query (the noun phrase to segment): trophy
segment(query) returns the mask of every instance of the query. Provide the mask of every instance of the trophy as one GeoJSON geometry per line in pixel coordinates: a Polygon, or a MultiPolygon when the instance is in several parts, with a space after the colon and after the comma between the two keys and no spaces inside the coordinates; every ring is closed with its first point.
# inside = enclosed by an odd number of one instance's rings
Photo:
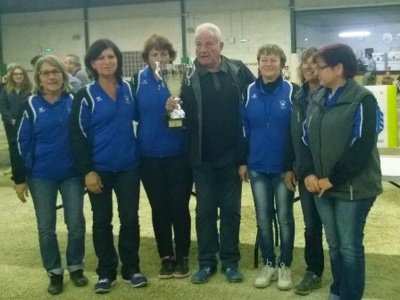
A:
{"type": "Polygon", "coordinates": [[[188,64],[168,64],[162,65],[158,62],[156,62],[156,68],[155,73],[158,78],[169,91],[171,95],[177,103],[177,108],[168,114],[167,119],[167,124],[168,128],[174,128],[178,129],[183,128],[183,120],[185,117],[185,113],[182,109],[180,105],[180,100],[179,96],[181,91],[182,86],[186,85],[190,85],[190,79],[193,75],[195,70],[194,64],[192,62],[188,64]]]}

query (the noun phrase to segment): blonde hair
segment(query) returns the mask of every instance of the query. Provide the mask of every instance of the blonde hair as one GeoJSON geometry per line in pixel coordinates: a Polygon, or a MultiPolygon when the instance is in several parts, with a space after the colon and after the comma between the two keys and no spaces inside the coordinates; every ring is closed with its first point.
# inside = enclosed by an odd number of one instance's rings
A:
{"type": "Polygon", "coordinates": [[[34,72],[34,83],[35,81],[34,93],[38,93],[39,92],[43,94],[44,92],[42,85],[41,87],[40,70],[43,63],[47,63],[52,66],[59,70],[62,74],[63,78],[63,84],[61,90],[62,93],[68,92],[72,89],[71,88],[69,84],[69,79],[67,70],[63,62],[60,58],[57,57],[52,55],[48,55],[41,58],[36,62],[34,72]]]}
{"type": "Polygon", "coordinates": [[[14,65],[14,66],[10,68],[8,75],[7,87],[6,88],[8,94],[10,94],[13,90],[17,88],[16,82],[14,81],[13,76],[16,69],[20,70],[23,74],[24,78],[22,82],[20,84],[18,88],[19,88],[20,92],[31,91],[32,89],[32,83],[27,73],[26,69],[19,65],[14,65]]]}
{"type": "Polygon", "coordinates": [[[304,76],[302,67],[303,63],[316,53],[317,53],[319,49],[315,47],[310,47],[302,52],[299,65],[297,69],[297,74],[300,84],[304,84],[306,81],[305,77],[304,76]]]}

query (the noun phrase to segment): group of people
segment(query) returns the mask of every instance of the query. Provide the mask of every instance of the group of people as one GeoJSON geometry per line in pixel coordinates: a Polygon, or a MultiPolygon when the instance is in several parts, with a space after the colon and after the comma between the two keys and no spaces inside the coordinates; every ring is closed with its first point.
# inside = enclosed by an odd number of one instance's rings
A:
{"type": "MultiPolygon", "coordinates": [[[[19,110],[10,144],[11,159],[17,196],[25,203],[28,189],[31,193],[37,217],[40,249],[44,266],[50,278],[49,294],[60,294],[63,288],[63,270],[56,233],[56,199],[59,191],[63,202],[68,233],[67,266],[71,279],[76,286],[85,286],[89,282],[83,271],[85,228],[83,209],[84,187],[88,192],[93,214],[93,242],[98,261],[95,293],[109,293],[116,281],[118,265],[120,259],[122,279],[136,288],[147,285],[147,278],[141,271],[139,262],[139,189],[142,182],[152,209],[152,220],[160,262],[159,278],[184,278],[190,276],[189,261],[191,222],[188,204],[194,182],[196,190],[196,227],[199,269],[192,274],[191,281],[196,284],[205,284],[218,270],[218,259],[228,282],[234,283],[244,281],[239,266],[240,255],[239,242],[242,182],[250,181],[254,199],[258,233],[264,266],[253,284],[258,288],[266,288],[271,281],[278,280],[277,287],[282,290],[292,290],[291,268],[295,235],[293,211],[294,193],[298,185],[305,223],[305,252],[306,272],[294,292],[304,295],[321,286],[324,263],[321,232],[324,226],[328,242],[333,279],[329,299],[361,299],[365,284],[365,258],[363,244],[363,233],[367,215],[382,187],[376,140],[381,126],[381,115],[374,95],[354,81],[357,68],[357,60],[351,48],[343,44],[334,44],[319,49],[311,48],[304,51],[298,71],[302,87],[283,78],[282,73],[286,63],[284,51],[276,44],[265,44],[258,49],[257,58],[260,75],[257,79],[242,62],[221,55],[224,46],[220,29],[215,24],[205,23],[198,26],[195,31],[196,69],[189,84],[183,84],[179,101],[172,97],[167,87],[157,75],[157,66],[172,63],[176,57],[176,52],[168,38],[154,34],[145,41],[142,57],[147,66],[128,82],[122,79],[122,54],[116,45],[108,39],[96,40],[85,55],[85,66],[95,78],[75,94],[71,94],[68,73],[71,56],[63,62],[55,56],[42,56],[34,65],[35,86],[32,95],[19,110]],[[186,112],[183,129],[168,129],[164,123],[165,115],[180,107],[186,112]],[[113,191],[116,195],[120,225],[117,252],[113,239],[113,191]],[[280,230],[280,256],[275,255],[272,222],[276,213],[280,230]],[[134,121],[138,124],[134,134],[134,121]]],[[[25,70],[20,68],[10,75],[16,78],[25,70]]],[[[17,89],[22,92],[21,82],[17,89]]]]}

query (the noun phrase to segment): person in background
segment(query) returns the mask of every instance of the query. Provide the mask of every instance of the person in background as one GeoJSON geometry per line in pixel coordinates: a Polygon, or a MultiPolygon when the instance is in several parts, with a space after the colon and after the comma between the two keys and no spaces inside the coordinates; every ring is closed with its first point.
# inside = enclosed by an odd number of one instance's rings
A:
{"type": "MultiPolygon", "coordinates": [[[[240,259],[239,242],[239,232],[241,216],[241,193],[242,183],[238,174],[239,168],[246,165],[246,154],[240,114],[240,105],[242,92],[245,86],[255,80],[254,76],[248,68],[240,61],[229,59],[221,54],[224,45],[220,30],[215,24],[205,23],[197,27],[195,33],[196,54],[197,58],[195,62],[196,69],[189,85],[184,86],[181,94],[182,108],[186,114],[185,124],[189,140],[189,158],[192,167],[197,196],[196,215],[196,230],[197,234],[199,270],[192,275],[191,282],[198,284],[205,283],[216,272],[218,263],[216,255],[219,254],[222,264],[222,271],[226,276],[228,282],[241,282],[244,278],[237,268],[240,259]],[[218,210],[219,212],[220,229],[218,233],[218,210]]],[[[165,107],[169,112],[178,107],[176,101],[169,99],[165,107]]]]}
{"type": "Polygon", "coordinates": [[[305,240],[304,257],[306,264],[306,271],[301,282],[295,288],[295,293],[302,295],[307,295],[314,289],[321,287],[321,279],[324,268],[324,257],[322,235],[322,224],[314,200],[314,195],[307,190],[304,183],[304,179],[301,174],[304,172],[301,168],[307,167],[302,164],[301,148],[305,147],[302,138],[302,128],[308,105],[321,88],[318,78],[315,74],[315,64],[313,61],[313,56],[319,49],[312,47],[302,53],[298,70],[298,77],[302,85],[301,89],[295,94],[295,98],[292,104],[291,125],[291,136],[290,143],[287,144],[286,157],[293,157],[293,164],[289,164],[290,168],[285,172],[285,181],[288,188],[294,192],[296,188],[296,182],[298,186],[305,228],[304,236],[305,240]]]}
{"type": "Polygon", "coordinates": [[[65,57],[64,62],[66,67],[69,74],[70,74],[81,81],[83,85],[90,83],[90,78],[89,80],[88,76],[84,70],[83,70],[81,65],[79,56],[78,56],[74,54],[69,54],[65,57]]]}
{"type": "Polygon", "coordinates": [[[382,79],[381,83],[383,84],[381,85],[392,85],[394,81],[394,79],[395,78],[391,77],[391,69],[392,68],[388,67],[385,72],[385,74],[382,79]]]}
{"type": "Polygon", "coordinates": [[[364,86],[369,85],[375,85],[376,83],[376,73],[377,69],[376,67],[376,63],[372,55],[373,54],[369,52],[368,54],[367,52],[367,64],[368,62],[366,69],[367,72],[364,75],[362,79],[362,83],[364,86]]]}
{"type": "MultiPolygon", "coordinates": [[[[22,66],[14,64],[8,71],[7,79],[6,84],[4,88],[0,94],[0,111],[2,118],[7,140],[9,145],[11,144],[11,140],[15,137],[15,124],[18,112],[21,108],[22,104],[26,102],[31,93],[32,88],[32,84],[26,71],[22,66]]],[[[6,175],[11,174],[11,168],[2,172],[6,175]]],[[[9,149],[10,152],[10,146],[9,149]]]]}
{"type": "MultiPolygon", "coordinates": [[[[77,171],[70,144],[68,125],[73,96],[69,93],[69,85],[67,72],[62,61],[54,56],[47,56],[39,59],[35,66],[34,75],[35,87],[33,96],[23,104],[22,111],[17,121],[17,136],[11,144],[11,159],[13,175],[17,197],[25,204],[28,193],[28,187],[31,194],[36,214],[40,249],[43,265],[50,279],[50,283],[47,290],[49,294],[55,295],[62,292],[63,286],[64,273],[56,231],[57,210],[56,205],[58,192],[60,192],[64,210],[64,221],[67,225],[68,235],[66,254],[67,266],[71,279],[75,286],[80,287],[87,285],[88,280],[83,274],[85,246],[85,221],[83,209],[84,188],[82,178],[77,171]]],[[[13,73],[23,71],[19,66],[13,73]]]]}
{"type": "Polygon", "coordinates": [[[155,75],[157,61],[162,65],[168,64],[176,59],[176,53],[170,41],[163,36],[154,34],[145,41],[142,57],[147,66],[132,78],[133,91],[136,97],[138,112],[138,126],[137,130],[138,146],[141,157],[140,177],[152,208],[152,221],[159,254],[161,261],[161,266],[158,276],[160,278],[181,278],[189,276],[189,267],[188,260],[190,245],[191,220],[189,209],[189,202],[193,184],[191,170],[188,163],[184,132],[182,129],[168,129],[164,121],[166,100],[171,97],[169,90],[155,75]],[[173,238],[175,243],[173,247],[173,238]]]}
{"type": "Polygon", "coordinates": [[[264,266],[254,283],[256,288],[266,288],[271,281],[278,280],[277,288],[283,290],[290,290],[292,286],[291,271],[290,267],[293,259],[294,237],[294,220],[293,213],[294,191],[287,188],[285,184],[285,146],[290,133],[290,125],[292,102],[295,93],[299,87],[282,78],[282,71],[286,62],[286,56],[279,45],[267,44],[260,47],[257,54],[258,65],[261,75],[257,80],[248,86],[244,94],[244,99],[242,107],[242,113],[245,136],[248,144],[249,154],[246,168],[242,169],[242,178],[246,181],[249,176],[255,205],[257,229],[264,266]],[[280,232],[280,257],[277,262],[274,250],[273,231],[272,225],[275,213],[277,214],[280,232]]]}
{"type": "MultiPolygon", "coordinates": [[[[71,93],[73,94],[75,94],[85,85],[77,78],[68,73],[67,72],[70,86],[71,84],[71,93]]],[[[40,54],[33,57],[30,62],[33,68],[34,68],[37,61],[44,56],[40,54]]]]}
{"type": "MultiPolygon", "coordinates": [[[[372,93],[354,80],[357,70],[357,61],[352,49],[347,45],[339,43],[325,46],[314,55],[315,71],[320,83],[324,88],[314,97],[309,105],[303,128],[305,133],[303,140],[308,145],[313,168],[305,176],[305,186],[309,192],[316,193],[315,203],[325,231],[329,248],[331,270],[333,278],[329,296],[329,300],[358,300],[362,298],[365,286],[365,252],[363,244],[364,232],[367,216],[378,195],[382,193],[382,179],[379,154],[377,147],[377,137],[383,126],[383,118],[376,100],[372,93]]],[[[305,160],[307,156],[300,156],[305,160]]]]}
{"type": "Polygon", "coordinates": [[[122,79],[122,54],[116,45],[108,39],[99,39],[90,46],[85,57],[85,65],[94,76],[94,81],[81,90],[75,97],[71,111],[70,128],[72,148],[78,163],[78,168],[83,175],[90,200],[93,214],[93,241],[98,263],[96,271],[98,275],[98,281],[95,285],[95,293],[106,293],[111,291],[112,286],[116,283],[118,263],[118,255],[114,245],[114,241],[112,221],[113,215],[113,191],[116,196],[120,223],[118,249],[119,257],[122,263],[121,271],[122,279],[135,288],[147,285],[147,278],[141,273],[139,265],[139,244],[140,240],[138,211],[140,186],[139,173],[139,154],[133,128],[133,121],[135,112],[133,95],[129,83],[122,79]]]}

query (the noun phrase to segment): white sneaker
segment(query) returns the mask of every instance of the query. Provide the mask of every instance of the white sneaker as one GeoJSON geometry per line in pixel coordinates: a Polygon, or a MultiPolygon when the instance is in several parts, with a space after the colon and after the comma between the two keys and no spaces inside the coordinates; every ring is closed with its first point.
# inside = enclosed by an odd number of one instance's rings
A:
{"type": "Polygon", "coordinates": [[[267,287],[270,283],[272,281],[276,281],[278,278],[278,272],[276,266],[275,268],[271,266],[271,262],[268,262],[263,268],[260,273],[256,279],[254,283],[254,286],[258,288],[263,288],[267,287]]]}
{"type": "Polygon", "coordinates": [[[278,279],[277,288],[281,290],[289,290],[293,288],[293,285],[291,277],[291,271],[290,267],[286,267],[284,263],[281,262],[278,269],[278,279]]]}

